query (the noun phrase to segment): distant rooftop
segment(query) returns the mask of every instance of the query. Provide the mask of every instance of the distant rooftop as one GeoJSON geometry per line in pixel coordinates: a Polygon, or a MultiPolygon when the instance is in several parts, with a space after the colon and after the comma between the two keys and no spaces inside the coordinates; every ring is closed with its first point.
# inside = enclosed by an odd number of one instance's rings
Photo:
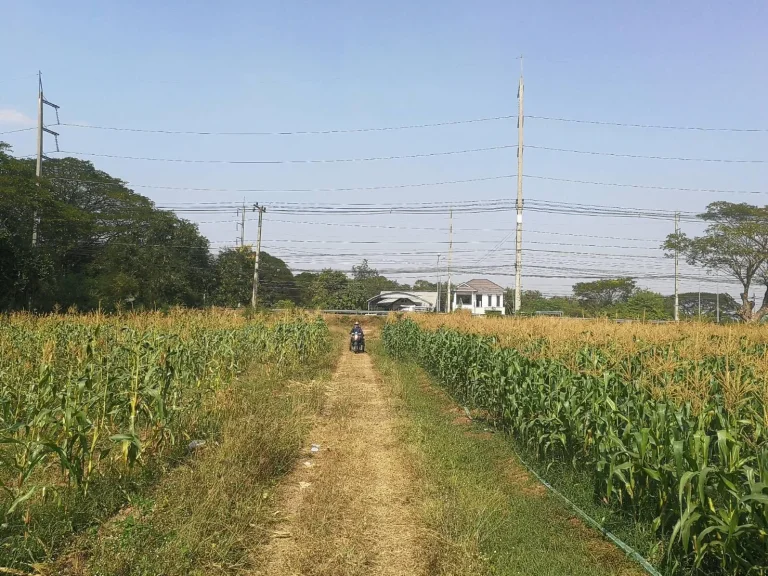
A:
{"type": "Polygon", "coordinates": [[[478,292],[484,294],[503,294],[505,289],[490,280],[484,279],[474,279],[456,286],[455,291],[460,292],[478,292]]]}
{"type": "Polygon", "coordinates": [[[381,303],[389,303],[395,301],[401,297],[406,298],[409,296],[415,297],[427,303],[433,307],[436,305],[437,297],[436,291],[381,291],[378,297],[372,298],[371,300],[381,297],[385,297],[388,302],[384,302],[384,299],[380,300],[381,303]]]}

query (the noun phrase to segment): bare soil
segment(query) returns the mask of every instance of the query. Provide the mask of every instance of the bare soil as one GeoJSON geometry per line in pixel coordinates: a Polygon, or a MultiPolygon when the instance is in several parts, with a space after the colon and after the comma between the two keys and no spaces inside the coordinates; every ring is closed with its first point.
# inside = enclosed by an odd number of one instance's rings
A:
{"type": "Polygon", "coordinates": [[[375,371],[369,356],[345,351],[329,386],[324,409],[312,433],[305,453],[295,468],[282,484],[271,541],[258,553],[257,563],[263,568],[256,574],[273,576],[302,575],[334,576],[369,575],[417,575],[425,573],[423,546],[426,536],[420,516],[416,482],[408,465],[407,455],[397,439],[398,420],[391,402],[391,393],[375,371]],[[311,444],[319,446],[319,450],[312,452],[311,444]]]}

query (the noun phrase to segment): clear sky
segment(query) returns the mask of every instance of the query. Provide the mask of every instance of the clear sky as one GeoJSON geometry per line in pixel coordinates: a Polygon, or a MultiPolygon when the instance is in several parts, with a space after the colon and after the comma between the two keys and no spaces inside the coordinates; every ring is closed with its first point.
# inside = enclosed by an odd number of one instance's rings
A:
{"type": "MultiPolygon", "coordinates": [[[[100,126],[199,131],[304,131],[396,126],[515,115],[520,53],[525,61],[525,110],[528,115],[625,123],[706,127],[768,129],[768,4],[762,1],[525,2],[480,1],[298,2],[23,2],[0,0],[0,132],[31,126],[36,112],[36,70],[42,70],[47,98],[61,106],[61,122],[100,126]]],[[[360,187],[438,182],[516,174],[514,148],[457,155],[372,162],[262,165],[188,164],[93,158],[96,166],[133,184],[159,204],[210,201],[373,203],[515,198],[514,177],[473,183],[359,192],[202,192],[182,188],[261,188],[273,190],[360,187]]],[[[159,158],[259,160],[352,158],[430,153],[517,144],[514,119],[420,129],[319,135],[263,136],[204,136],[143,134],[60,126],[61,150],[159,158]]],[[[640,284],[670,294],[672,280],[642,279],[644,274],[671,272],[673,267],[656,247],[673,226],[671,221],[573,216],[528,211],[524,219],[524,288],[566,294],[577,277],[598,270],[638,276],[640,284]],[[565,267],[574,278],[543,278],[565,267]]],[[[315,219],[266,213],[264,249],[284,257],[293,268],[349,267],[366,255],[380,269],[435,265],[434,252],[447,252],[447,215],[323,216],[315,219]],[[361,224],[402,228],[353,228],[334,224],[361,224]],[[333,224],[288,224],[292,220],[333,224]],[[379,244],[347,244],[362,240],[379,244]]],[[[768,161],[768,132],[703,132],[593,125],[528,118],[525,124],[525,145],[638,155],[768,161]]],[[[768,191],[768,164],[676,161],[586,155],[527,148],[525,175],[648,186],[768,191]]],[[[525,178],[525,199],[700,212],[716,199],[766,204],[765,194],[722,194],[592,185],[525,178]]],[[[472,266],[514,228],[513,212],[454,216],[455,265],[472,266]]],[[[193,216],[215,247],[235,243],[235,213],[193,216]]],[[[512,286],[514,235],[482,262],[511,275],[478,274],[512,286]]],[[[34,131],[1,135],[19,155],[34,153],[34,131]]],[[[686,280],[680,290],[698,291],[699,281],[686,280]]],[[[255,221],[247,224],[246,239],[255,239],[255,221]]],[[[697,226],[685,223],[682,230],[696,233],[697,226]]]]}

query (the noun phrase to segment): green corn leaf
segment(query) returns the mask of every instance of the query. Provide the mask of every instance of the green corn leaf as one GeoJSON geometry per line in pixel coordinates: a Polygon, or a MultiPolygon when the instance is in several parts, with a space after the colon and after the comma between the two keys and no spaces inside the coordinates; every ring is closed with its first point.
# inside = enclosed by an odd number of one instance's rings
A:
{"type": "Polygon", "coordinates": [[[6,512],[6,516],[11,515],[18,506],[31,498],[35,492],[37,488],[33,486],[31,489],[22,495],[18,496],[12,503],[8,510],[6,512]]]}

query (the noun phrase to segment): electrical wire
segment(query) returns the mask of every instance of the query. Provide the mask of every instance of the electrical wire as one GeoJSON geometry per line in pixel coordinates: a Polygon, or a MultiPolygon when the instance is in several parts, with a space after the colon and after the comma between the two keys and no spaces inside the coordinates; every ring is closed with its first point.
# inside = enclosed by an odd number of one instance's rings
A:
{"type": "Polygon", "coordinates": [[[226,131],[222,132],[212,131],[192,131],[122,127],[90,125],[91,124],[62,123],[61,126],[98,130],[173,135],[227,136],[279,136],[302,135],[321,135],[393,131],[417,129],[438,127],[516,119],[517,115],[503,115],[470,119],[384,127],[375,127],[351,129],[310,130],[288,131],[226,131]]]}
{"type": "MultiPolygon", "coordinates": [[[[413,231],[437,231],[446,232],[448,227],[413,227],[378,225],[371,225],[355,223],[324,222],[269,219],[269,223],[280,223],[300,225],[318,225],[340,227],[348,227],[370,229],[404,230],[413,231]]],[[[526,229],[526,234],[543,234],[617,240],[644,242],[663,242],[663,239],[636,238],[624,237],[606,236],[548,231],[526,229]]],[[[454,232],[509,232],[510,228],[462,228],[454,227],[454,232]]],[[[232,220],[217,220],[213,221],[196,221],[195,224],[212,223],[232,223],[232,220]]],[[[625,247],[628,248],[641,248],[639,247],[625,247]]]]}
{"type": "Polygon", "coordinates": [[[55,176],[49,177],[50,180],[123,187],[127,185],[137,188],[145,188],[163,190],[199,191],[208,192],[264,193],[273,192],[293,192],[310,193],[333,192],[368,191],[413,188],[471,183],[516,178],[516,175],[501,175],[457,180],[393,185],[385,185],[361,187],[327,188],[302,188],[286,189],[264,188],[213,188],[179,187],[156,185],[147,185],[128,183],[105,183],[97,181],[93,181],[59,177],[55,176]]]}
{"type": "MultiPolygon", "coordinates": [[[[451,210],[468,213],[503,212],[515,209],[515,202],[510,199],[489,199],[481,200],[450,202],[382,203],[333,204],[285,202],[269,202],[269,212],[274,213],[297,215],[323,215],[336,216],[398,214],[444,214],[451,210]]],[[[667,210],[657,210],[628,207],[573,203],[529,199],[525,204],[527,210],[532,211],[576,215],[634,218],[647,218],[668,220],[674,218],[675,212],[667,210]]],[[[209,213],[231,213],[243,208],[240,203],[228,202],[186,202],[166,205],[156,205],[156,209],[174,211],[180,214],[209,213]]],[[[698,221],[696,214],[692,212],[676,212],[685,221],[698,221]]]]}
{"type": "MultiPolygon", "coordinates": [[[[209,188],[140,184],[129,182],[104,182],[54,176],[48,176],[48,180],[107,186],[140,188],[162,190],[172,190],[202,192],[266,193],[313,193],[336,192],[367,191],[415,188],[461,184],[512,179],[516,178],[516,174],[501,175],[444,181],[388,185],[328,188],[209,188]]],[[[569,183],[593,185],[609,187],[622,187],[638,189],[725,194],[768,194],[768,191],[718,189],[662,186],[630,183],[614,183],[597,181],[561,178],[548,176],[525,174],[523,178],[569,183]]]]}
{"type": "Polygon", "coordinates": [[[40,73],[33,73],[35,74],[31,74],[19,76],[11,78],[0,79],[0,83],[13,82],[19,80],[31,78],[33,77],[37,78],[39,74],[40,73]]]}
{"type": "Polygon", "coordinates": [[[26,128],[17,129],[6,131],[0,132],[0,135],[12,134],[17,133],[35,130],[35,127],[28,127],[26,128]]]}
{"type": "Polygon", "coordinates": [[[491,249],[487,252],[475,262],[475,265],[478,265],[485,260],[491,255],[497,251],[506,241],[510,236],[516,232],[516,230],[510,230],[507,235],[503,238],[491,249]]]}
{"type": "Polygon", "coordinates": [[[517,148],[517,145],[501,145],[489,147],[459,150],[403,155],[352,158],[318,159],[259,160],[182,159],[147,157],[127,156],[98,153],[68,151],[61,151],[56,153],[78,156],[96,157],[142,161],[178,163],[209,164],[258,165],[306,164],[349,163],[411,159],[457,155],[503,150],[517,148]]]}
{"type": "Polygon", "coordinates": [[[578,154],[639,159],[661,160],[674,161],[696,162],[717,163],[736,163],[759,164],[768,162],[768,160],[750,159],[724,159],[702,158],[678,157],[673,157],[650,155],[644,155],[608,152],[590,151],[560,148],[532,145],[525,145],[525,148],[532,149],[558,152],[578,154]]]}
{"type": "Polygon", "coordinates": [[[561,182],[581,184],[595,185],[611,187],[623,187],[639,189],[692,192],[726,194],[768,194],[768,191],[740,190],[729,190],[719,189],[697,188],[672,187],[625,183],[612,183],[595,181],[571,179],[525,174],[524,178],[561,182]]]}
{"type": "Polygon", "coordinates": [[[664,125],[632,123],[626,123],[606,121],[577,119],[531,115],[526,115],[524,119],[535,119],[539,120],[608,126],[653,129],[688,131],[719,132],[752,133],[763,133],[768,132],[767,128],[728,128],[708,127],[686,126],[664,125]]]}
{"type": "MultiPolygon", "coordinates": [[[[393,131],[428,128],[478,123],[517,119],[517,115],[500,115],[495,116],[428,123],[381,127],[375,127],[343,129],[281,131],[196,131],[106,126],[76,123],[64,123],[60,126],[94,130],[157,134],[174,135],[229,136],[275,136],[298,135],[320,135],[393,131]]],[[[742,128],[710,127],[631,123],[534,115],[526,115],[525,120],[536,120],[605,126],[684,131],[748,133],[764,133],[768,132],[767,128],[742,128]]]]}

